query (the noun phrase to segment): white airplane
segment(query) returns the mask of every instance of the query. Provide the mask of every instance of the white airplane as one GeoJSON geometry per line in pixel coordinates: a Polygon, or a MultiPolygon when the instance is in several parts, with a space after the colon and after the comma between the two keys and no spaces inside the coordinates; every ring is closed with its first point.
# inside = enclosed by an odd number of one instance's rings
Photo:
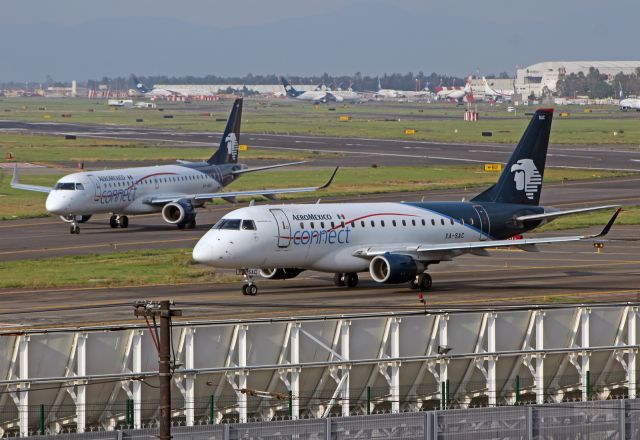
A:
{"type": "Polygon", "coordinates": [[[294,99],[306,101],[310,101],[316,103],[339,102],[356,101],[362,99],[359,94],[351,90],[344,91],[342,90],[334,91],[325,87],[319,86],[314,90],[304,91],[297,90],[290,84],[288,80],[283,77],[281,80],[287,96],[294,99]]]}
{"type": "Polygon", "coordinates": [[[500,98],[503,99],[510,100],[515,92],[513,89],[496,89],[491,87],[488,82],[484,75],[482,78],[484,89],[485,96],[496,99],[500,98]]]}
{"type": "Polygon", "coordinates": [[[379,283],[409,283],[410,288],[428,290],[433,282],[427,271],[429,266],[464,254],[487,255],[490,248],[516,247],[526,251],[537,251],[536,244],[571,242],[606,235],[617,217],[619,208],[601,233],[596,235],[537,238],[521,238],[520,234],[534,229],[560,216],[616,207],[611,205],[561,211],[539,206],[553,109],[541,109],[536,112],[497,183],[468,202],[358,203],[269,205],[246,207],[233,211],[224,216],[202,237],[193,250],[194,261],[217,267],[240,269],[245,275],[244,294],[254,295],[258,292],[253,278],[258,275],[272,279],[293,278],[306,269],[334,273],[334,283],[339,286],[356,287],[359,272],[369,271],[373,280],[379,283]]]}
{"type": "Polygon", "coordinates": [[[211,91],[199,88],[182,88],[179,90],[174,90],[154,87],[153,89],[150,89],[143,84],[136,76],[132,76],[135,83],[137,92],[146,97],[154,97],[167,98],[171,96],[189,97],[198,96],[214,96],[215,94],[211,91]]]}
{"type": "Polygon", "coordinates": [[[161,212],[164,221],[181,229],[196,227],[196,208],[203,206],[205,202],[218,198],[234,203],[237,197],[263,196],[272,200],[275,195],[315,191],[327,187],[335,176],[335,172],[326,184],[316,187],[310,187],[218,192],[245,173],[304,163],[296,162],[251,168],[237,162],[243,100],[239,98],[235,101],[218,149],[207,161],[197,162],[178,161],[178,164],[73,173],[62,177],[53,188],[19,183],[17,164],[11,184],[12,188],[49,193],[45,206],[49,213],[59,215],[63,221],[71,223],[70,232],[77,234],[80,230],[79,224],[88,221],[93,214],[111,213],[110,228],[128,228],[128,215],[134,215],[161,212]]]}
{"type": "Polygon", "coordinates": [[[460,89],[452,89],[444,87],[436,92],[436,99],[443,100],[453,100],[461,102],[466,98],[468,99],[473,96],[472,94],[471,81],[472,77],[470,75],[465,84],[464,88],[460,89]]]}
{"type": "Polygon", "coordinates": [[[636,111],[640,111],[640,98],[625,98],[622,87],[621,83],[619,83],[619,95],[620,99],[619,104],[621,111],[626,111],[631,109],[635,109],[636,111]]]}

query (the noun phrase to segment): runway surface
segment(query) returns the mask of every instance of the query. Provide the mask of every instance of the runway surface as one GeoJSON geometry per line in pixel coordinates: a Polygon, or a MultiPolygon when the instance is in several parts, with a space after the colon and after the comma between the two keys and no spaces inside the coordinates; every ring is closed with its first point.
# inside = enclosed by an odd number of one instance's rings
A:
{"type": "MultiPolygon", "coordinates": [[[[0,250],[0,262],[12,260],[111,252],[121,250],[150,249],[177,247],[192,247],[201,236],[224,214],[245,204],[236,205],[210,205],[198,211],[197,219],[198,225],[195,230],[179,230],[174,226],[165,223],[160,214],[130,217],[130,224],[128,229],[110,229],[108,215],[95,215],[89,222],[81,225],[81,234],[71,235],[67,224],[55,217],[0,222],[0,236],[2,243],[0,250]]],[[[626,205],[640,204],[640,175],[622,178],[547,184],[543,187],[542,204],[567,209],[589,206],[616,204],[626,205]]],[[[355,197],[342,197],[322,198],[323,203],[346,201],[352,202],[413,201],[422,200],[454,200],[469,199],[480,192],[481,187],[468,190],[445,190],[424,192],[377,194],[355,197]]],[[[305,199],[314,204],[323,194],[319,193],[316,197],[305,199]]]]}
{"type": "MultiPolygon", "coordinates": [[[[257,134],[245,133],[241,141],[256,149],[309,152],[313,151],[344,155],[339,164],[355,166],[369,166],[374,163],[383,163],[387,165],[447,164],[470,164],[492,162],[506,162],[513,150],[514,145],[492,144],[466,144],[409,140],[387,140],[363,138],[346,138],[318,136],[257,134]]],[[[210,149],[218,142],[220,133],[196,132],[189,133],[150,128],[47,122],[30,122],[3,120],[0,124],[0,131],[20,132],[53,135],[75,134],[80,137],[139,140],[145,142],[169,142],[173,146],[201,147],[210,149]]],[[[601,146],[553,145],[549,147],[547,166],[559,167],[640,171],[640,152],[633,146],[601,146]]],[[[322,158],[315,162],[319,165],[335,165],[337,160],[322,158]]]]}
{"type": "MultiPolygon", "coordinates": [[[[380,285],[370,280],[368,274],[362,274],[359,286],[353,290],[333,286],[331,274],[305,272],[295,279],[282,281],[258,280],[259,294],[254,297],[243,296],[240,291],[241,282],[224,284],[192,284],[113,288],[1,289],[2,309],[0,313],[0,328],[74,326],[85,324],[134,322],[132,304],[139,299],[172,299],[184,313],[183,319],[237,319],[339,314],[384,311],[424,310],[415,293],[405,285],[380,285]]],[[[544,303],[558,304],[640,300],[640,250],[634,245],[614,239],[621,236],[638,236],[639,227],[619,227],[612,231],[612,241],[606,242],[602,252],[597,254],[591,244],[585,242],[554,246],[540,246],[544,253],[530,253],[519,251],[491,251],[493,257],[466,256],[429,268],[434,280],[433,289],[427,295],[426,309],[471,309],[481,307],[544,303]]]]}

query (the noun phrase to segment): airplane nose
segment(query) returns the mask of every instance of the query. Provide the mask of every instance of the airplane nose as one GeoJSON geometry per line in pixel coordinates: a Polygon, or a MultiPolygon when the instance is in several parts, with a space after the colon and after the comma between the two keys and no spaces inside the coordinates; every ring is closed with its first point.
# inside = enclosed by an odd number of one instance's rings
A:
{"type": "Polygon", "coordinates": [[[205,234],[196,244],[192,252],[192,257],[195,262],[203,264],[212,264],[215,259],[215,253],[205,234]]]}
{"type": "Polygon", "coordinates": [[[54,192],[53,192],[48,195],[45,203],[45,207],[48,212],[59,215],[63,215],[68,213],[66,209],[67,205],[66,200],[54,192]]]}

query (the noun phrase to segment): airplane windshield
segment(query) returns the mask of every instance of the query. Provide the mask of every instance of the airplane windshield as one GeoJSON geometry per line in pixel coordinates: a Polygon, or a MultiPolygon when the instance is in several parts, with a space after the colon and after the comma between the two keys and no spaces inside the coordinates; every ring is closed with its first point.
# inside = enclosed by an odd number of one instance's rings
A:
{"type": "Polygon", "coordinates": [[[75,183],[59,182],[55,185],[54,189],[57,190],[74,190],[76,189],[76,185],[75,183]]]}
{"type": "Polygon", "coordinates": [[[213,226],[213,229],[236,230],[240,230],[241,220],[237,219],[224,219],[224,218],[220,220],[213,226]]]}

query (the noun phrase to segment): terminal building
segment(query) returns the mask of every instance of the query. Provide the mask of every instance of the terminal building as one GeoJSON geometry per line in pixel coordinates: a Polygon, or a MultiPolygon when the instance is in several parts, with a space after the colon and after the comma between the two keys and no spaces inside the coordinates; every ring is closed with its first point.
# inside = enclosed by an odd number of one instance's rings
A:
{"type": "Polygon", "coordinates": [[[526,67],[517,69],[515,83],[516,91],[524,97],[530,96],[532,94],[539,97],[546,93],[555,93],[557,82],[566,75],[582,73],[586,75],[591,68],[596,68],[602,74],[606,74],[612,79],[619,73],[630,74],[635,73],[640,67],[640,61],[549,61],[537,63],[526,67]]]}

